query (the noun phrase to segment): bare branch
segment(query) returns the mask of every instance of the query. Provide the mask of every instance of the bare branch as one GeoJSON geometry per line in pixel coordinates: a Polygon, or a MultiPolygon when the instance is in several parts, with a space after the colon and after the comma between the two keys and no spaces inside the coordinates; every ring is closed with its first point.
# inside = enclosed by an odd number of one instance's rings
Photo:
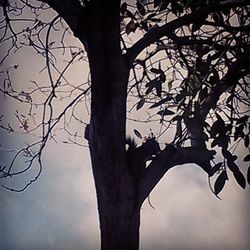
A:
{"type": "Polygon", "coordinates": [[[83,6],[81,4],[79,0],[73,0],[69,1],[65,0],[61,1],[62,0],[39,0],[42,2],[46,3],[58,13],[66,22],[71,28],[73,30],[74,30],[77,24],[77,20],[80,13],[81,14],[83,6]]]}

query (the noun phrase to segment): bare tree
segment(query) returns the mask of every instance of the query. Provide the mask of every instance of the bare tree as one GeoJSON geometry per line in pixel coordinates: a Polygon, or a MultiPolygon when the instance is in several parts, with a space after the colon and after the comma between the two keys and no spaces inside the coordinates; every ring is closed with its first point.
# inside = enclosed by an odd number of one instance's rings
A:
{"type": "MultiPolygon", "coordinates": [[[[25,116],[16,111],[15,116],[24,132],[41,134],[38,140],[13,153],[13,158],[9,165],[1,165],[0,172],[2,181],[30,170],[36,161],[39,165],[38,174],[22,188],[18,190],[3,184],[5,188],[17,191],[23,191],[40,176],[42,167],[41,158],[43,150],[48,140],[56,140],[55,131],[59,124],[69,135],[68,143],[82,144],[82,135],[71,131],[71,120],[86,125],[85,136],[89,144],[96,190],[101,233],[101,249],[139,249],[140,208],[143,202],[168,170],[178,165],[189,163],[195,163],[203,169],[214,184],[212,191],[217,197],[228,179],[227,172],[231,171],[239,185],[244,189],[246,185],[246,180],[238,165],[237,147],[242,144],[249,149],[249,96],[250,52],[249,7],[246,1],[238,0],[206,1],[139,0],[135,1],[67,0],[59,1],[55,0],[35,1],[22,0],[16,1],[6,0],[0,2],[3,17],[0,23],[1,36],[0,40],[5,53],[1,61],[2,69],[9,55],[28,47],[34,50],[44,60],[45,64],[41,72],[47,74],[49,84],[41,84],[31,80],[32,89],[15,89],[11,75],[13,70],[18,69],[18,63],[2,71],[1,93],[4,98],[10,98],[21,103],[26,103],[29,108],[28,116],[33,122],[32,126],[25,116]],[[159,128],[144,138],[135,127],[134,132],[143,142],[138,147],[133,139],[126,136],[126,121],[131,121],[157,124],[159,128]],[[83,83],[72,84],[66,73],[76,61],[88,62],[90,74],[83,83]],[[19,156],[24,156],[28,158],[23,169],[16,171],[14,166],[19,156]],[[70,32],[81,42],[77,45],[71,45],[70,32]],[[136,119],[133,115],[144,110],[140,120],[136,119]],[[90,112],[90,123],[81,117],[90,112]],[[63,54],[67,60],[60,63],[56,62],[63,54]],[[55,107],[59,101],[63,104],[62,110],[55,107]],[[84,113],[78,106],[86,104],[84,113]],[[34,110],[39,111],[41,115],[37,117],[34,110]],[[160,141],[164,144],[164,148],[159,146],[160,141]]],[[[13,134],[15,128],[1,116],[1,129],[13,134]]],[[[246,153],[243,157],[245,161],[250,161],[250,156],[246,153]]],[[[247,179],[249,183],[250,173],[248,168],[247,179]]]]}

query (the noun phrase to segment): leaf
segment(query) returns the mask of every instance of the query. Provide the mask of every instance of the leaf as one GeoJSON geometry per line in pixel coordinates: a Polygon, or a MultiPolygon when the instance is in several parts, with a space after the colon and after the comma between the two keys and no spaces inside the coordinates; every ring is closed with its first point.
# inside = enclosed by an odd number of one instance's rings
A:
{"type": "Polygon", "coordinates": [[[137,20],[133,13],[127,9],[126,13],[126,17],[128,17],[134,20],[137,20]]]}
{"type": "Polygon", "coordinates": [[[28,124],[28,120],[26,119],[24,120],[23,120],[19,126],[20,128],[27,132],[28,132],[29,125],[28,124]]]}
{"type": "Polygon", "coordinates": [[[154,87],[150,86],[150,88],[149,86],[145,93],[147,95],[152,91],[154,87]]]}
{"type": "Polygon", "coordinates": [[[141,24],[142,28],[147,32],[149,29],[147,22],[148,21],[142,21],[141,24]]]}
{"type": "Polygon", "coordinates": [[[157,85],[155,86],[156,92],[158,97],[161,97],[162,89],[162,85],[160,81],[159,81],[157,85]]]}
{"type": "Polygon", "coordinates": [[[224,157],[228,160],[232,159],[231,160],[233,159],[233,156],[230,151],[226,150],[227,149],[222,149],[222,153],[224,157]]]}
{"type": "Polygon", "coordinates": [[[145,102],[145,99],[139,99],[141,100],[137,103],[136,108],[138,110],[142,108],[145,102]]]}
{"type": "Polygon", "coordinates": [[[246,181],[244,175],[240,172],[239,168],[238,170],[233,172],[233,174],[238,184],[244,189],[245,189],[246,185],[246,181]]]}
{"type": "Polygon", "coordinates": [[[217,163],[211,170],[209,176],[212,176],[222,168],[220,167],[224,164],[221,162],[217,163]]]}
{"type": "Polygon", "coordinates": [[[247,176],[247,181],[250,186],[250,166],[248,167],[247,176]]]}
{"type": "Polygon", "coordinates": [[[151,20],[155,18],[152,18],[156,16],[156,12],[154,12],[152,13],[148,15],[147,15],[146,19],[149,20],[151,20]]]}
{"type": "Polygon", "coordinates": [[[186,96],[182,93],[178,94],[177,94],[175,98],[175,101],[178,103],[186,96]]]}
{"type": "Polygon", "coordinates": [[[160,79],[163,84],[166,80],[166,75],[163,73],[160,74],[160,79]]]}
{"type": "MultiPolygon", "coordinates": [[[[55,42],[56,41],[53,41],[48,44],[48,48],[51,48],[52,46],[55,42]]],[[[77,53],[76,52],[76,54],[77,54],[77,53]]]]}
{"type": "Polygon", "coordinates": [[[236,141],[240,136],[240,138],[244,138],[245,135],[243,131],[244,129],[244,124],[239,125],[238,127],[236,127],[234,135],[234,141],[236,141]]]}
{"type": "Polygon", "coordinates": [[[138,10],[140,14],[144,16],[145,14],[145,8],[143,4],[142,5],[141,1],[137,0],[137,1],[136,5],[138,10]]]}
{"type": "Polygon", "coordinates": [[[219,145],[219,138],[216,138],[212,141],[211,146],[212,148],[216,146],[217,145],[219,145]]]}
{"type": "Polygon", "coordinates": [[[218,24],[219,23],[223,23],[223,17],[221,13],[219,12],[214,12],[216,13],[212,13],[211,15],[214,21],[214,22],[218,24]]]}
{"type": "Polygon", "coordinates": [[[188,81],[189,93],[192,94],[196,93],[196,92],[199,88],[201,85],[200,79],[198,78],[197,74],[192,73],[192,74],[189,75],[188,81]]]}
{"type": "Polygon", "coordinates": [[[157,107],[164,103],[164,101],[162,100],[160,101],[156,103],[155,103],[148,108],[151,109],[152,109],[157,107]]]}
{"type": "Polygon", "coordinates": [[[149,88],[154,88],[158,82],[157,79],[158,78],[154,79],[148,82],[148,84],[147,82],[145,86],[149,88]]]}
{"type": "Polygon", "coordinates": [[[220,142],[219,141],[219,146],[222,148],[228,148],[228,143],[230,140],[230,138],[225,134],[223,134],[219,136],[220,142]]]}
{"type": "Polygon", "coordinates": [[[216,85],[219,81],[220,80],[218,72],[214,69],[211,71],[213,72],[213,76],[210,77],[210,82],[212,85],[216,85]]]}
{"type": "Polygon", "coordinates": [[[232,93],[227,99],[226,102],[227,104],[231,102],[233,100],[234,96],[232,93]]]}
{"type": "Polygon", "coordinates": [[[231,125],[233,124],[227,124],[225,127],[225,129],[226,133],[231,134],[233,126],[231,125]]]}
{"type": "Polygon", "coordinates": [[[136,32],[135,31],[137,27],[136,23],[132,20],[127,24],[126,28],[126,32],[128,35],[132,32],[136,32]]]}
{"type": "Polygon", "coordinates": [[[249,145],[249,135],[246,135],[244,139],[244,144],[247,149],[249,145]]]}
{"type": "Polygon", "coordinates": [[[233,155],[231,160],[234,161],[236,161],[238,157],[235,155],[233,155]]]}
{"type": "Polygon", "coordinates": [[[147,94],[145,95],[149,94],[155,87],[157,95],[159,97],[161,97],[162,89],[162,83],[159,78],[155,78],[157,79],[154,79],[146,84],[145,86],[149,88],[147,89],[145,94],[147,94]]]}
{"type": "Polygon", "coordinates": [[[151,68],[150,70],[152,73],[159,74],[163,73],[164,72],[160,69],[155,68],[151,68]]]}
{"type": "Polygon", "coordinates": [[[121,14],[123,14],[124,15],[127,10],[127,4],[128,3],[124,2],[123,3],[121,6],[120,10],[121,14]]]}
{"type": "Polygon", "coordinates": [[[201,104],[205,99],[206,99],[208,94],[208,90],[206,86],[205,88],[201,89],[199,95],[199,99],[201,104]]]}
{"type": "Polygon", "coordinates": [[[245,115],[244,116],[238,119],[237,118],[236,124],[245,124],[248,120],[249,116],[245,115]]]}
{"type": "Polygon", "coordinates": [[[214,191],[217,196],[220,192],[221,192],[225,185],[226,181],[227,180],[228,180],[227,174],[225,170],[222,172],[221,173],[216,180],[214,186],[214,191]]]}
{"type": "Polygon", "coordinates": [[[170,80],[168,82],[168,87],[169,91],[172,89],[172,85],[174,81],[174,79],[170,80]]]}
{"type": "Polygon", "coordinates": [[[157,113],[158,114],[162,116],[168,115],[172,115],[176,113],[170,110],[166,109],[164,110],[162,110],[157,113]]]}
{"type": "Polygon", "coordinates": [[[155,108],[159,106],[164,103],[171,101],[173,99],[171,95],[167,95],[169,96],[165,96],[167,97],[163,99],[156,103],[155,103],[148,108],[150,109],[155,108]]]}
{"type": "Polygon", "coordinates": [[[215,137],[219,132],[220,128],[220,124],[219,120],[216,120],[213,124],[211,128],[210,133],[211,137],[215,137]]]}
{"type": "Polygon", "coordinates": [[[249,154],[245,156],[243,160],[243,161],[247,162],[250,161],[250,154],[249,154]]]}
{"type": "Polygon", "coordinates": [[[239,168],[235,162],[234,164],[234,160],[233,162],[231,159],[227,161],[227,165],[230,170],[234,173],[234,172],[239,171],[239,168]]]}
{"type": "Polygon", "coordinates": [[[215,147],[217,145],[222,148],[227,148],[228,146],[228,139],[226,135],[220,135],[214,139],[211,145],[213,147],[215,147]]]}
{"type": "Polygon", "coordinates": [[[134,133],[138,138],[142,139],[142,136],[138,130],[134,129],[134,133]]]}
{"type": "Polygon", "coordinates": [[[214,138],[218,133],[221,140],[220,141],[221,143],[217,145],[222,146],[225,144],[225,147],[227,147],[227,141],[226,137],[227,138],[226,134],[227,130],[225,126],[225,123],[221,117],[217,114],[216,115],[217,119],[213,124],[211,128],[210,133],[211,137],[213,137],[214,138]]]}

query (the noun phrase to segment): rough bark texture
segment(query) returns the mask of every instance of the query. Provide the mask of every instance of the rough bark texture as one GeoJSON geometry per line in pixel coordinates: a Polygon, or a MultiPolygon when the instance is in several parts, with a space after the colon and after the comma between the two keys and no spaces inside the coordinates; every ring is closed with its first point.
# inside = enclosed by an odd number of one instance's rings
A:
{"type": "Polygon", "coordinates": [[[125,143],[126,111],[126,105],[128,74],[128,68],[121,53],[120,44],[120,35],[119,30],[120,22],[119,9],[120,5],[119,1],[101,2],[100,1],[92,2],[96,5],[85,8],[78,27],[78,36],[85,44],[88,53],[91,76],[91,119],[89,131],[89,142],[96,189],[101,233],[101,249],[125,249],[135,250],[139,248],[139,228],[140,210],[136,203],[136,194],[132,179],[128,173],[126,158],[125,143]]]}

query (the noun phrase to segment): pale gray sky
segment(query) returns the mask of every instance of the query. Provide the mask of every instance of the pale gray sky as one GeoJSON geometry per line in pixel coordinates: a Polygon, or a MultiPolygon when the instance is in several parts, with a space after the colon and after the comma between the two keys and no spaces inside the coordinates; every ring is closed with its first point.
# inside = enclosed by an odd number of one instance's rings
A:
{"type": "MultiPolygon", "coordinates": [[[[1,238],[1,250],[40,250],[44,249],[63,250],[98,249],[99,243],[98,218],[93,180],[87,150],[78,147],[62,144],[57,145],[49,143],[44,156],[44,170],[38,181],[23,193],[17,193],[1,190],[0,226],[1,238]]],[[[160,250],[167,249],[172,250],[176,249],[187,250],[203,249],[207,250],[226,249],[232,249],[247,250],[249,246],[248,234],[250,226],[249,186],[246,191],[242,191],[232,179],[223,192],[221,201],[215,198],[208,188],[206,175],[197,167],[191,166],[183,166],[172,170],[165,176],[151,195],[151,202],[156,209],[152,209],[146,201],[142,209],[141,238],[141,250],[155,249],[160,250]]]]}

